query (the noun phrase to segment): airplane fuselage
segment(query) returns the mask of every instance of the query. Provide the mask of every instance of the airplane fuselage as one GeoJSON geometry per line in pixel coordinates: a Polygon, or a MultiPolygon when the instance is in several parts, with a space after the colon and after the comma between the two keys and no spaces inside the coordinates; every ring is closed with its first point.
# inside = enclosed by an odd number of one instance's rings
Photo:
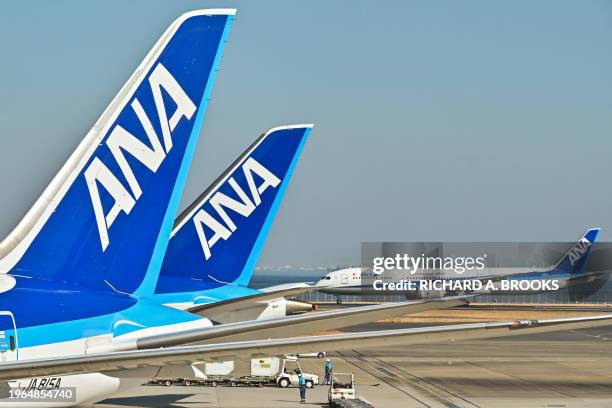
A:
{"type": "Polygon", "coordinates": [[[588,272],[569,274],[562,270],[556,269],[512,268],[490,268],[479,273],[467,273],[459,276],[454,271],[430,271],[424,272],[418,271],[413,274],[386,274],[376,275],[369,272],[362,272],[361,268],[349,268],[329,273],[316,284],[328,286],[318,290],[324,293],[336,295],[400,295],[412,299],[423,299],[433,297],[438,297],[453,294],[451,290],[440,290],[424,289],[419,286],[421,281],[455,281],[468,280],[493,281],[496,287],[495,291],[476,291],[472,293],[502,295],[514,295],[537,294],[571,287],[574,283],[588,278],[590,274],[588,272]],[[518,285],[518,281],[536,281],[547,282],[541,290],[521,290],[518,285]],[[412,282],[411,289],[405,290],[388,289],[388,282],[412,282]],[[514,288],[506,290],[500,287],[499,281],[503,280],[516,281],[516,284],[508,283],[514,288]]]}
{"type": "MultiPolygon", "coordinates": [[[[0,338],[5,339],[0,345],[0,364],[31,359],[77,356],[113,351],[136,350],[138,337],[213,326],[208,319],[163,306],[155,303],[112,291],[102,291],[24,277],[16,277],[14,287],[0,295],[0,338]]],[[[156,368],[145,370],[116,372],[112,375],[94,373],[51,377],[22,379],[9,382],[11,388],[8,395],[0,396],[5,399],[26,391],[47,391],[59,388],[63,390],[72,389],[76,393],[74,401],[68,402],[64,400],[37,402],[35,406],[69,406],[98,400],[113,394],[123,388],[139,384],[155,375],[156,368]]],[[[32,402],[19,402],[14,399],[0,400],[0,406],[32,406],[32,402]]]]}

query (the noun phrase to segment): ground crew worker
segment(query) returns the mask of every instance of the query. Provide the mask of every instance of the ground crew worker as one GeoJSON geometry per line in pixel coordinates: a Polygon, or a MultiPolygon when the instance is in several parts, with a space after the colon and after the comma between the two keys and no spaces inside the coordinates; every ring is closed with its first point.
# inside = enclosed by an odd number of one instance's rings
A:
{"type": "Polygon", "coordinates": [[[332,375],[333,365],[330,359],[327,359],[327,361],[325,367],[325,372],[324,381],[325,385],[327,385],[331,384],[332,379],[332,375]]]}
{"type": "Polygon", "coordinates": [[[306,381],[304,376],[302,372],[298,371],[299,388],[301,401],[303,404],[306,400],[306,381]]]}

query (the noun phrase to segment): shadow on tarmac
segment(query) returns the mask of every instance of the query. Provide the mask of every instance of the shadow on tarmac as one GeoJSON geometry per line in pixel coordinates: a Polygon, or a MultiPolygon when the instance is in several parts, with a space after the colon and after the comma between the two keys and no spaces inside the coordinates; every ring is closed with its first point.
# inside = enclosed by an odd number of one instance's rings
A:
{"type": "MultiPolygon", "coordinates": [[[[307,404],[311,406],[313,405],[318,406],[324,407],[328,407],[329,405],[327,402],[323,403],[318,403],[309,401],[307,397],[306,402],[307,404]]],[[[280,402],[284,402],[288,403],[299,404],[299,399],[297,400],[290,400],[278,399],[275,401],[280,402]]]]}
{"type": "MultiPolygon", "coordinates": [[[[106,399],[106,400],[98,402],[99,405],[113,405],[129,407],[148,407],[152,408],[171,407],[180,407],[183,405],[174,405],[184,399],[192,396],[195,394],[163,394],[161,395],[152,395],[132,397],[123,397],[106,399]]],[[[198,405],[208,405],[211,403],[203,402],[198,402],[198,405]]]]}

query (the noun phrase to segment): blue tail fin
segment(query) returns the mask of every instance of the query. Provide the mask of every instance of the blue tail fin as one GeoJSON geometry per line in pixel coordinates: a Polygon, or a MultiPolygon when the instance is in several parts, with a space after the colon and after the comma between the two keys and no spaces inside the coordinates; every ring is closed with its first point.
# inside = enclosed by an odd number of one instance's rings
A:
{"type": "Polygon", "coordinates": [[[171,24],[109,106],[24,220],[10,236],[8,242],[16,242],[1,261],[0,268],[12,273],[100,289],[112,287],[125,292],[143,295],[152,293],[157,279],[203,119],[217,66],[235,10],[195,10],[182,16],[171,24]]]}
{"type": "Polygon", "coordinates": [[[264,134],[252,145],[177,219],[163,264],[156,293],[194,292],[193,280],[179,278],[190,278],[208,281],[213,287],[228,283],[248,285],[264,242],[303,146],[311,129],[311,125],[296,125],[273,129],[264,134]]]}
{"type": "Polygon", "coordinates": [[[600,230],[598,227],[587,231],[580,240],[575,243],[564,255],[559,261],[555,267],[555,269],[561,269],[570,274],[576,274],[581,272],[589,256],[592,246],[596,241],[600,230]]]}

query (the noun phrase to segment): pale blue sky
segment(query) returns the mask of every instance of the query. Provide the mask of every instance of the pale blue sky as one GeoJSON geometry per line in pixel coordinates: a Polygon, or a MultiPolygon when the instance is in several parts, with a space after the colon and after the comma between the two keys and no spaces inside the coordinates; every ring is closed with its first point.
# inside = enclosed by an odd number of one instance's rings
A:
{"type": "Polygon", "coordinates": [[[358,263],[360,241],[540,241],[575,240],[588,227],[603,226],[602,240],[612,237],[611,135],[612,116],[612,3],[605,1],[189,1],[3,1],[0,16],[0,185],[3,190],[0,233],[6,234],[41,191],[166,26],[181,13],[194,8],[237,7],[239,12],[226,48],[183,201],[185,207],[262,131],[281,124],[309,122],[316,123],[264,251],[262,265],[358,263]]]}

